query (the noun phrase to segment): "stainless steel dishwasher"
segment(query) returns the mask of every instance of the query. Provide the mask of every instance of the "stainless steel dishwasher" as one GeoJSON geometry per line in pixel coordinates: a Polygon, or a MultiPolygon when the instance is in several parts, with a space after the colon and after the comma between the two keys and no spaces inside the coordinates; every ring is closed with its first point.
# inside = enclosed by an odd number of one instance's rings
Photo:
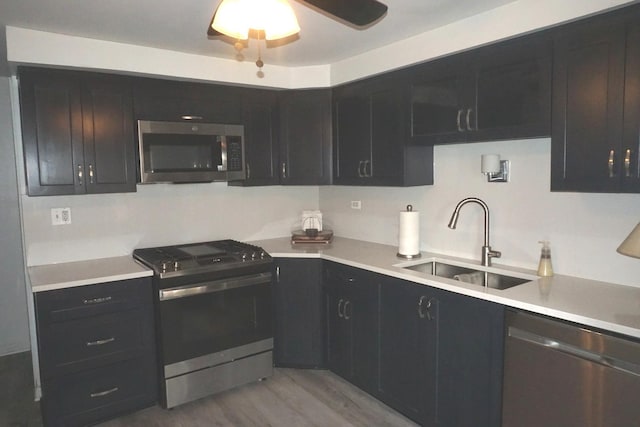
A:
{"type": "Polygon", "coordinates": [[[506,318],[505,362],[503,397],[503,427],[625,427],[640,426],[640,343],[604,334],[562,322],[520,312],[507,311],[506,318]]]}

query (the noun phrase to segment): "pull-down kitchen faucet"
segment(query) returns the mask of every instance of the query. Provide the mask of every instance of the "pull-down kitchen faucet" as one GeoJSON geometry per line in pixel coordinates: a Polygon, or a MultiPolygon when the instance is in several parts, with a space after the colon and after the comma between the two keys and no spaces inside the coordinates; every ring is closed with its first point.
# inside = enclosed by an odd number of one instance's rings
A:
{"type": "Polygon", "coordinates": [[[497,258],[501,257],[501,252],[492,250],[489,244],[489,230],[490,218],[489,209],[486,203],[479,198],[469,197],[460,201],[455,208],[448,225],[449,229],[455,229],[461,207],[468,203],[477,203],[484,209],[484,244],[482,248],[481,262],[483,266],[491,266],[491,258],[495,257],[497,258]]]}

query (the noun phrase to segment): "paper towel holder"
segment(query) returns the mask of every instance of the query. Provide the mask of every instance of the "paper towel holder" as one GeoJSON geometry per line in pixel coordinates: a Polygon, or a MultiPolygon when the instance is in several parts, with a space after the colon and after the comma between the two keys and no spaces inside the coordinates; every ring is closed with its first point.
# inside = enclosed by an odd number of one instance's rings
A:
{"type": "MultiPolygon", "coordinates": [[[[413,259],[417,259],[421,257],[422,256],[420,252],[414,255],[402,254],[398,251],[397,256],[399,258],[401,258],[409,260],[413,259]]],[[[407,204],[406,211],[408,212],[412,212],[413,210],[413,206],[409,204],[408,206],[407,204]]]]}
{"type": "Polygon", "coordinates": [[[496,154],[483,154],[481,157],[481,172],[487,176],[487,182],[509,182],[510,162],[507,160],[501,160],[500,155],[496,154]]]}

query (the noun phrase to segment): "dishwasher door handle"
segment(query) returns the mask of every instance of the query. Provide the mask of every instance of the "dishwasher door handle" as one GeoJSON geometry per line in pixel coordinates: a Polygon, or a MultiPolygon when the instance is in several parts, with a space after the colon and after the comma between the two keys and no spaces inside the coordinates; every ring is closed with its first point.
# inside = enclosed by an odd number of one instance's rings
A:
{"type": "Polygon", "coordinates": [[[594,352],[569,344],[561,342],[530,332],[511,326],[508,327],[508,336],[531,344],[540,346],[555,350],[575,357],[593,362],[624,373],[640,377],[640,365],[603,354],[594,352]]]}

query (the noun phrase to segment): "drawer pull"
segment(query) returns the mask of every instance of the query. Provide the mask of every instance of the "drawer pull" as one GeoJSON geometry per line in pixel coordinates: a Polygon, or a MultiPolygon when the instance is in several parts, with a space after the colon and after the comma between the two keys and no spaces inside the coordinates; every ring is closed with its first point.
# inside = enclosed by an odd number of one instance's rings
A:
{"type": "Polygon", "coordinates": [[[627,149],[625,153],[624,163],[625,173],[625,177],[629,178],[630,177],[631,177],[630,169],[631,157],[631,150],[627,149]]]}
{"type": "Polygon", "coordinates": [[[96,398],[105,396],[109,395],[118,391],[119,389],[118,387],[114,387],[112,388],[104,391],[92,393],[90,395],[91,398],[96,398]]]}
{"type": "Polygon", "coordinates": [[[608,170],[609,178],[613,178],[615,176],[614,173],[614,158],[615,152],[614,150],[610,150],[608,161],[608,170]]]}
{"type": "Polygon", "coordinates": [[[110,338],[99,340],[88,342],[86,344],[87,347],[104,345],[105,344],[110,343],[115,341],[115,337],[110,337],[110,338]]]}
{"type": "Polygon", "coordinates": [[[94,304],[99,304],[107,302],[112,300],[112,297],[110,296],[106,296],[108,297],[102,297],[90,299],[87,299],[83,300],[83,303],[87,305],[94,304]]]}

